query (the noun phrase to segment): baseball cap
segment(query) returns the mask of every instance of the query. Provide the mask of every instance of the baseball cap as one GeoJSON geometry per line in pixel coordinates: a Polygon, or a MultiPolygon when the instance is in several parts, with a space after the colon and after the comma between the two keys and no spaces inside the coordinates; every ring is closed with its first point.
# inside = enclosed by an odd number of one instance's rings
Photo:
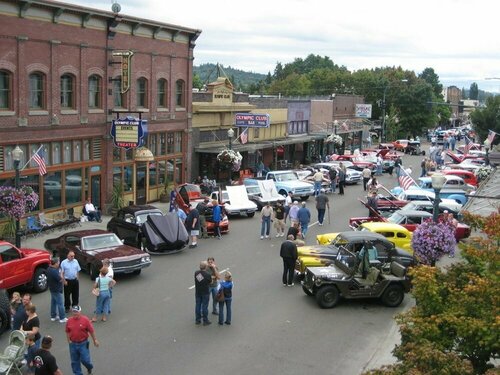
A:
{"type": "Polygon", "coordinates": [[[74,312],[81,312],[81,307],[77,305],[73,306],[72,306],[71,310],[74,312]]]}

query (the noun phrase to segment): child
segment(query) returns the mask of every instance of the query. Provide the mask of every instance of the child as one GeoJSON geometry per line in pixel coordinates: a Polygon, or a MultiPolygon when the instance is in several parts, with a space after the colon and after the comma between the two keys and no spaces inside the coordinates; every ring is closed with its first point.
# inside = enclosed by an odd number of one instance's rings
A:
{"type": "Polygon", "coordinates": [[[33,366],[33,362],[37,348],[35,344],[35,335],[31,333],[26,335],[27,352],[25,355],[26,365],[28,369],[28,370],[27,374],[31,375],[35,373],[35,367],[33,366]]]}
{"type": "Polygon", "coordinates": [[[14,315],[16,312],[18,307],[21,305],[22,301],[21,296],[19,292],[15,292],[12,294],[12,298],[10,302],[11,314],[11,319],[12,319],[11,323],[12,323],[14,315]]]}

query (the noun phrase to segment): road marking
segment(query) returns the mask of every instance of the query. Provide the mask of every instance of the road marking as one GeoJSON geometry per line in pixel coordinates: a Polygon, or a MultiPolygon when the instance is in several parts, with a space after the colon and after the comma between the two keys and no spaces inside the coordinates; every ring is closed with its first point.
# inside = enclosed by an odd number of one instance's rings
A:
{"type": "MultiPolygon", "coordinates": [[[[221,274],[226,272],[229,271],[230,268],[227,268],[222,270],[218,273],[222,273],[221,274]]],[[[188,290],[191,290],[195,288],[195,285],[193,285],[189,287],[188,290]]]]}

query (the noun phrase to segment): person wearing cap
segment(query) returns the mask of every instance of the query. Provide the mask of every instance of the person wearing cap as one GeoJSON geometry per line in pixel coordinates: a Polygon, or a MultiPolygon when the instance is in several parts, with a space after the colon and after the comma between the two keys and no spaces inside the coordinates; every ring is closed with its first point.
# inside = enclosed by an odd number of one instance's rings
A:
{"type": "Polygon", "coordinates": [[[298,214],[297,214],[301,229],[301,232],[304,240],[308,230],[308,226],[311,218],[311,214],[309,210],[306,206],[306,202],[302,202],[302,207],[298,210],[298,214]]]}
{"type": "Polygon", "coordinates": [[[35,369],[35,375],[44,375],[48,374],[53,375],[63,375],[62,371],[58,367],[55,357],[51,353],[50,351],[53,341],[52,337],[48,336],[43,336],[41,344],[41,348],[34,353],[33,366],[35,369]]]}
{"type": "Polygon", "coordinates": [[[81,314],[81,306],[73,306],[71,310],[73,314],[67,321],[65,330],[69,346],[72,370],[74,375],[82,375],[81,364],[85,366],[89,374],[92,374],[93,365],[91,360],[88,339],[89,335],[91,336],[95,347],[99,347],[99,343],[95,335],[94,328],[89,318],[81,314]]]}
{"type": "Polygon", "coordinates": [[[299,206],[298,205],[298,201],[294,201],[289,211],[289,216],[291,225],[292,227],[294,223],[298,223],[299,222],[298,217],[299,206]]]}

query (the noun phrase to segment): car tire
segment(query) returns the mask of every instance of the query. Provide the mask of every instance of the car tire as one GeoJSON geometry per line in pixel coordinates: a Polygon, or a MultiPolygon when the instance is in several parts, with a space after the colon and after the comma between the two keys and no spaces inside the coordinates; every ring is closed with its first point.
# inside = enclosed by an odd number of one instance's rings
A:
{"type": "Polygon", "coordinates": [[[133,271],[133,274],[136,275],[140,275],[142,270],[141,269],[133,271]]]}
{"type": "Polygon", "coordinates": [[[325,286],[321,288],[316,292],[316,298],[317,302],[320,307],[325,309],[334,307],[338,304],[340,297],[339,291],[336,286],[325,286]]]}
{"type": "Polygon", "coordinates": [[[389,285],[384,292],[381,298],[383,304],[389,307],[395,307],[399,306],[402,302],[404,298],[404,291],[401,285],[393,284],[394,285],[389,285]]]}
{"type": "Polygon", "coordinates": [[[247,213],[247,217],[251,218],[254,217],[255,213],[256,212],[250,212],[252,213],[247,213]]]}
{"type": "Polygon", "coordinates": [[[46,269],[40,267],[35,270],[32,281],[32,288],[35,293],[39,293],[44,291],[48,288],[48,284],[47,277],[46,269]]]}
{"type": "Polygon", "coordinates": [[[89,264],[88,268],[89,276],[91,280],[91,281],[95,281],[99,274],[99,272],[96,268],[94,264],[89,264]]]}
{"type": "Polygon", "coordinates": [[[8,295],[6,291],[4,290],[0,290],[0,334],[4,332],[10,328],[10,303],[8,295]]]}
{"type": "Polygon", "coordinates": [[[302,285],[302,289],[305,294],[309,296],[313,296],[314,294],[308,290],[305,286],[302,285]]]}

